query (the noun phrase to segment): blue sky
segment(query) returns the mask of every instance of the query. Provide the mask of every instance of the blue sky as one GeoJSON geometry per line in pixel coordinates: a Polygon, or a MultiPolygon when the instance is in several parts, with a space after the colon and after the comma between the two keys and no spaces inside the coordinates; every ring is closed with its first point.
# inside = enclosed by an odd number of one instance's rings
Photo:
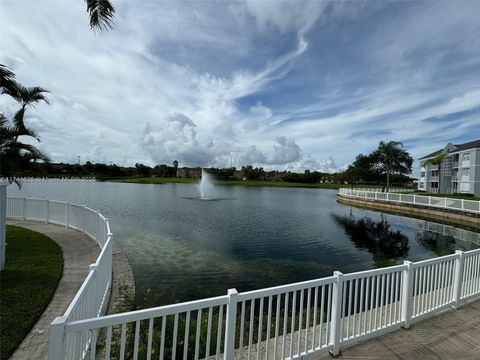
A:
{"type": "MultiPolygon", "coordinates": [[[[27,123],[38,131],[42,139],[40,147],[56,161],[76,161],[78,154],[82,160],[113,162],[124,165],[142,162],[151,164],[170,163],[176,158],[182,165],[219,166],[251,164],[273,169],[336,171],[353,161],[357,154],[371,152],[381,140],[400,140],[416,159],[449,143],[460,143],[480,138],[480,2],[393,2],[249,1],[113,1],[116,7],[115,29],[102,35],[89,31],[84,1],[80,0],[34,2],[18,0],[3,0],[0,6],[1,28],[0,61],[14,69],[19,80],[27,86],[39,85],[50,90],[51,105],[39,105],[29,113],[27,123]]],[[[8,99],[1,99],[0,104],[7,115],[13,113],[16,105],[8,99]]]]}

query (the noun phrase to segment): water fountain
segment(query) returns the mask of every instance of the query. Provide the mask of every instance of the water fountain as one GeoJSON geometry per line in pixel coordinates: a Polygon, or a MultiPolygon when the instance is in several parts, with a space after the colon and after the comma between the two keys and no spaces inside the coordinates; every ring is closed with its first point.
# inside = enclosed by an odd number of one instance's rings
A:
{"type": "Polygon", "coordinates": [[[202,169],[202,176],[201,181],[199,187],[200,195],[200,199],[205,200],[211,200],[216,199],[216,193],[215,186],[213,183],[213,176],[205,171],[206,170],[202,169]]]}

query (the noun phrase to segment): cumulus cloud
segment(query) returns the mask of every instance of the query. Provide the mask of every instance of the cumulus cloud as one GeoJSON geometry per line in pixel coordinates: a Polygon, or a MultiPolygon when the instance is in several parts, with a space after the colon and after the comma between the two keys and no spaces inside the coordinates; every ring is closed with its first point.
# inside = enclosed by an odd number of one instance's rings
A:
{"type": "Polygon", "coordinates": [[[285,166],[285,169],[294,172],[303,172],[306,170],[323,172],[324,173],[332,173],[345,170],[346,166],[339,167],[332,156],[329,156],[327,160],[318,161],[310,157],[306,159],[290,163],[285,166]]]}
{"type": "Polygon", "coordinates": [[[291,139],[287,139],[286,137],[282,136],[276,139],[277,145],[273,145],[274,151],[273,156],[269,163],[274,165],[278,165],[283,164],[294,162],[301,158],[301,148],[296,144],[295,140],[291,139]]]}

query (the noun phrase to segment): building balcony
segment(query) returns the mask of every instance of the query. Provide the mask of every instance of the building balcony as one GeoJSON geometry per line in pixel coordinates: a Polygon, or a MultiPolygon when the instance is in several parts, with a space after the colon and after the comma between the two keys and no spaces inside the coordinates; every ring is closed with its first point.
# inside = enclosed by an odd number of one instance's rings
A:
{"type": "Polygon", "coordinates": [[[430,170],[438,170],[439,168],[439,166],[438,165],[434,165],[432,164],[429,169],[430,170]]]}
{"type": "Polygon", "coordinates": [[[454,161],[453,163],[452,161],[452,168],[458,168],[459,166],[459,165],[458,161],[454,161]]]}
{"type": "Polygon", "coordinates": [[[429,179],[430,182],[438,182],[439,180],[439,176],[431,176],[429,179]]]}

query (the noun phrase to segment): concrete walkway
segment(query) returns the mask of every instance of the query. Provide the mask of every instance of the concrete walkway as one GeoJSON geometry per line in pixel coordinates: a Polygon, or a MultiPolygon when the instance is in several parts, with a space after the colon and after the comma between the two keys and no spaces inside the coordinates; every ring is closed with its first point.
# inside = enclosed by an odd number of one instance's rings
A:
{"type": "Polygon", "coordinates": [[[47,359],[48,355],[48,346],[49,326],[55,317],[63,315],[71,301],[86,277],[88,273],[90,264],[95,262],[100,252],[100,248],[88,237],[80,232],[60,226],[30,221],[24,221],[8,220],[6,224],[20,226],[26,228],[42,233],[51,238],[61,246],[64,264],[62,277],[55,293],[51,301],[40,318],[26,337],[10,358],[13,359],[47,359]]]}
{"type": "MultiPolygon", "coordinates": [[[[409,330],[401,329],[375,339],[353,346],[342,351],[338,359],[354,359],[419,360],[448,360],[452,359],[459,360],[480,360],[480,301],[478,300],[462,307],[458,310],[450,310],[415,324],[409,330]]],[[[323,360],[334,358],[327,355],[319,358],[323,360]]]]}

